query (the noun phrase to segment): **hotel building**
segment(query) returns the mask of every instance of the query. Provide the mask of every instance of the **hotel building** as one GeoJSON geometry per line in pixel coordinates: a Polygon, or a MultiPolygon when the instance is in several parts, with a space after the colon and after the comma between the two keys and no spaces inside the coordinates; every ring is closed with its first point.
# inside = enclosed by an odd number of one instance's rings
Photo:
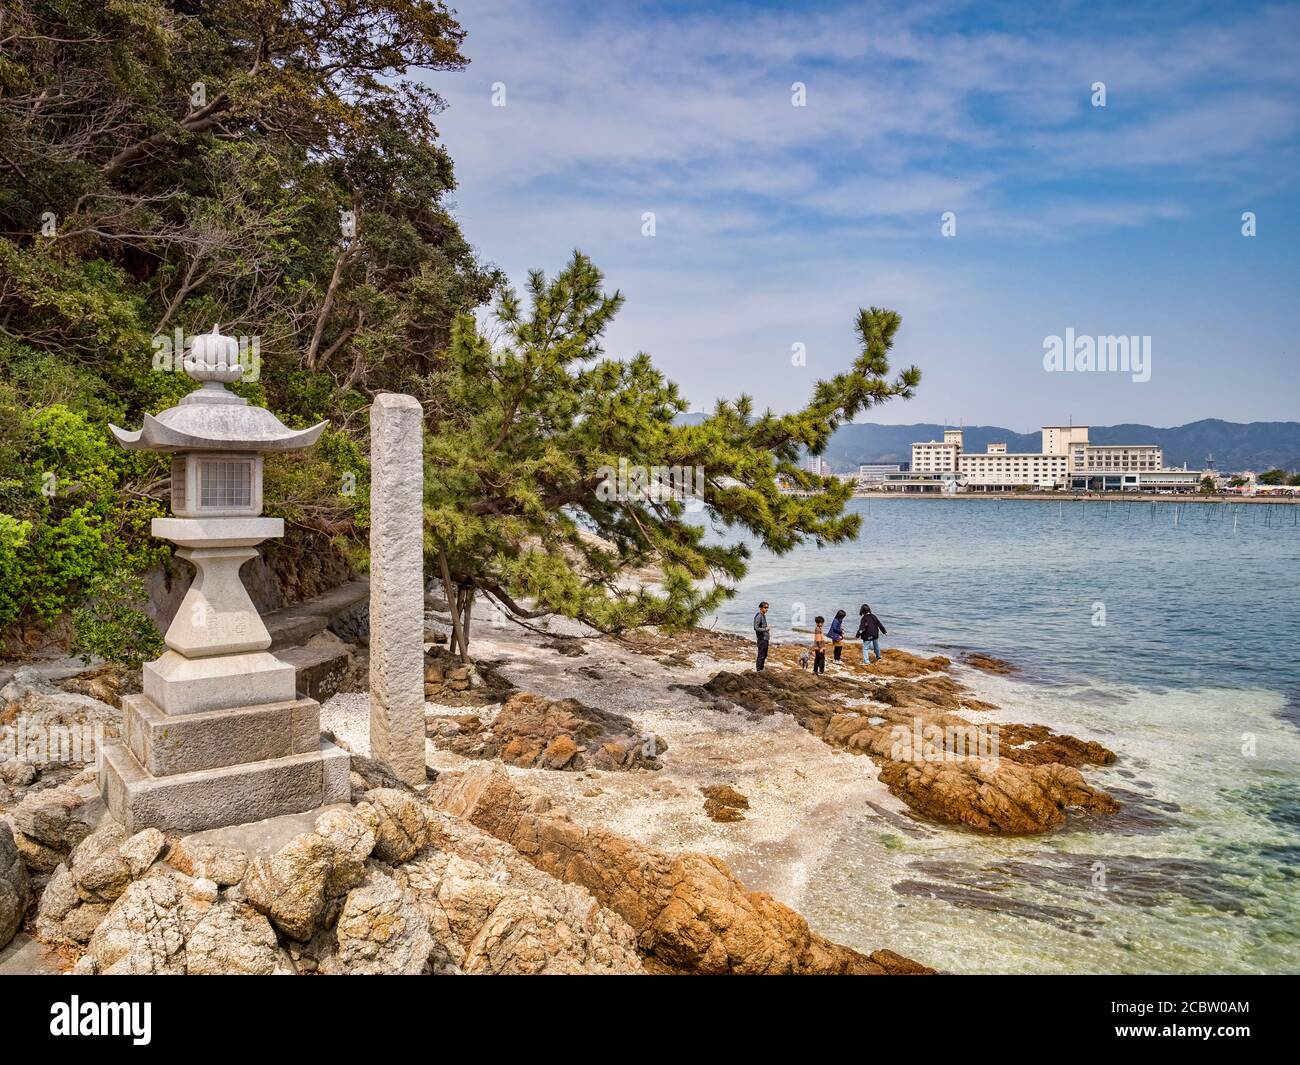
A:
{"type": "Polygon", "coordinates": [[[890,490],[917,492],[951,492],[957,490],[990,492],[1069,489],[1079,491],[1196,491],[1202,474],[1193,470],[1165,470],[1161,446],[1144,444],[1124,445],[1089,443],[1087,426],[1043,426],[1040,453],[1009,452],[1005,443],[990,443],[984,453],[966,452],[963,429],[945,430],[943,440],[913,443],[911,473],[887,473],[881,487],[890,490]]]}

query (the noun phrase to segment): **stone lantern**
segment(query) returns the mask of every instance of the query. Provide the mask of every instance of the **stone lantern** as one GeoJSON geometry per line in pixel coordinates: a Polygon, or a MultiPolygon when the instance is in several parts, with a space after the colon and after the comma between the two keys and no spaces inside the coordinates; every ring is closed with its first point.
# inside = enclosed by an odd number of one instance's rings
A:
{"type": "Polygon", "coordinates": [[[214,332],[196,337],[182,364],[186,373],[202,385],[156,417],[146,414],[140,431],[109,428],[122,447],[172,453],[171,485],[172,517],[154,519],[151,532],[178,545],[177,555],[192,564],[197,572],[165,637],[166,652],[143,667],[143,694],[124,698],[125,733],[122,743],[104,745],[100,777],[102,792],[112,814],[132,832],[148,826],[183,832],[247,822],[349,800],[348,755],[319,737],[319,704],[296,694],[295,669],[269,652],[272,641],[239,576],[241,565],[257,556],[260,542],[283,535],[283,519],[262,517],[263,453],[302,450],[315,444],[326,423],[304,430],[289,430],[268,410],[250,404],[226,388],[243,374],[236,340],[214,332]]]}

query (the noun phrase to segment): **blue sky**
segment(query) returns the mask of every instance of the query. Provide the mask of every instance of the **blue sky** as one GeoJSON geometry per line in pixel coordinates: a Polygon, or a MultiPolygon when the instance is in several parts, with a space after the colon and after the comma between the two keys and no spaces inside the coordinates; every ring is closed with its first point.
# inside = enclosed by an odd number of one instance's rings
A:
{"type": "Polygon", "coordinates": [[[855,353],[852,325],[858,306],[889,306],[904,315],[894,361],[923,369],[918,396],[868,413],[863,420],[992,423],[1024,430],[1055,421],[1176,424],[1209,416],[1241,421],[1300,419],[1300,188],[1300,62],[1300,5],[1071,3],[695,4],[488,1],[461,10],[471,64],[465,72],[429,77],[449,105],[437,122],[457,167],[456,212],[481,255],[520,282],[531,266],[555,272],[576,246],[591,255],[628,300],[608,339],[611,356],[647,351],[700,410],[742,391],[780,411],[802,403],[816,378],[842,370],[855,353]],[[1044,372],[1043,339],[1069,328],[1078,334],[1151,336],[1152,379],[1137,384],[1126,374],[1044,372]],[[1258,236],[1241,236],[1244,211],[1256,213],[1258,236]],[[956,236],[941,236],[941,215],[956,214],[956,236]],[[806,85],[806,107],[791,106],[794,82],[806,85]],[[1091,106],[1095,82],[1105,82],[1106,107],[1091,106]],[[655,212],[655,236],[642,236],[643,212],[655,212]],[[807,365],[791,365],[793,344],[805,345],[807,365]],[[504,83],[506,106],[492,106],[495,83],[504,83]]]}

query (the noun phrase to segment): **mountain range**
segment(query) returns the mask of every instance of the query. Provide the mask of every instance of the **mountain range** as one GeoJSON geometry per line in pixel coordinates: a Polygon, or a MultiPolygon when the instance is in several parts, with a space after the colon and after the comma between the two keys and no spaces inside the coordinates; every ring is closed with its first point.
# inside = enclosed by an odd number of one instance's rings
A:
{"type": "MultiPolygon", "coordinates": [[[[1174,427],[1156,427],[1139,423],[1089,427],[1089,442],[1109,444],[1157,444],[1163,447],[1166,466],[1203,469],[1211,456],[1218,471],[1265,470],[1277,467],[1293,471],[1300,470],[1300,421],[1235,423],[1214,419],[1206,419],[1174,427]]],[[[861,463],[909,463],[912,442],[942,439],[944,426],[932,423],[889,425],[866,422],[843,425],[833,436],[822,456],[836,473],[854,472],[861,463]]],[[[999,426],[964,426],[964,450],[984,453],[989,442],[1004,442],[1010,452],[1039,452],[1042,438],[1039,432],[1022,433],[999,426]]],[[[683,420],[700,421],[707,415],[691,412],[683,420]]]]}

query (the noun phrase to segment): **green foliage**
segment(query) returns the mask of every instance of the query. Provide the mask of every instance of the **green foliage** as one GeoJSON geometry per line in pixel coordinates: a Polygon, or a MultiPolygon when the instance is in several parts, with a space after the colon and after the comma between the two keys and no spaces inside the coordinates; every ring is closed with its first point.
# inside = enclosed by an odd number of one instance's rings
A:
{"type": "Polygon", "coordinates": [[[468,314],[457,320],[446,363],[428,376],[424,393],[429,429],[426,441],[426,542],[429,572],[437,574],[445,559],[453,583],[481,592],[519,617],[560,613],[609,632],[652,623],[671,629],[692,625],[728,597],[746,570],[749,551],[743,543],[719,543],[685,508],[689,498],[610,490],[619,467],[662,468],[700,472],[706,514],[715,529],[745,531],[778,554],[808,540],[824,545],[855,537],[860,518],[843,513],[852,486],[804,472],[799,461],[804,450],[820,453],[837,426],[890,397],[909,397],[920,378],[914,367],[891,379],[888,354],[901,319],[895,312],[872,308],[857,314],[859,353],[845,372],[816,384],[808,406],[789,414],[756,413],[748,396],[722,403],[699,425],[676,423],[689,404],[643,353],[626,360],[603,358],[603,335],[622,302],[621,294],[603,292],[603,276],[587,257],[578,252],[553,280],[536,271],[529,278],[527,308],[512,290],[500,294],[492,330],[482,330],[468,314]],[[663,576],[653,588],[625,578],[652,563],[663,576]],[[783,493],[781,483],[815,491],[806,497],[783,493]]]}
{"type": "Polygon", "coordinates": [[[3,0],[0,9],[0,476],[0,629],[51,622],[92,597],[76,617],[79,643],[109,657],[134,657],[145,632],[126,592],[109,596],[104,587],[166,557],[164,546],[148,538],[148,519],[166,511],[166,459],[116,448],[106,424],[129,426],[177,402],[194,384],[165,363],[187,338],[220,322],[224,332],[256,341],[259,373],[234,389],[301,427],[328,418],[333,426],[313,453],[267,463],[268,511],[362,562],[368,491],[364,409],[378,389],[406,391],[440,359],[456,317],[488,299],[498,275],[480,266],[443,201],[454,189],[453,169],[433,122],[442,105],[427,72],[460,70],[463,32],[442,0],[216,0],[202,5],[165,0],[3,0]],[[339,212],[352,212],[356,232],[344,239],[339,212]]]}
{"type": "Polygon", "coordinates": [[[17,617],[23,605],[20,576],[20,560],[31,530],[31,522],[18,520],[7,514],[0,513],[0,626],[7,624],[17,617]]]}
{"type": "Polygon", "coordinates": [[[5,472],[0,482],[0,573],[5,591],[0,596],[0,629],[25,616],[50,624],[82,599],[97,582],[121,569],[139,569],[166,556],[164,549],[142,535],[150,518],[161,511],[154,501],[125,495],[119,490],[140,461],[108,444],[101,426],[92,425],[85,415],[58,404],[27,410],[12,389],[0,387],[0,426],[3,430],[5,472]]]}
{"type": "Polygon", "coordinates": [[[1288,472],[1279,468],[1275,468],[1267,471],[1259,475],[1257,479],[1259,484],[1273,486],[1287,485],[1289,476],[1288,472]]]}
{"type": "Polygon", "coordinates": [[[96,657],[134,667],[161,654],[164,649],[163,640],[150,618],[137,607],[145,601],[144,586],[138,575],[128,569],[119,569],[101,574],[87,587],[87,595],[82,604],[72,611],[74,635],[70,651],[87,662],[96,657]]]}

